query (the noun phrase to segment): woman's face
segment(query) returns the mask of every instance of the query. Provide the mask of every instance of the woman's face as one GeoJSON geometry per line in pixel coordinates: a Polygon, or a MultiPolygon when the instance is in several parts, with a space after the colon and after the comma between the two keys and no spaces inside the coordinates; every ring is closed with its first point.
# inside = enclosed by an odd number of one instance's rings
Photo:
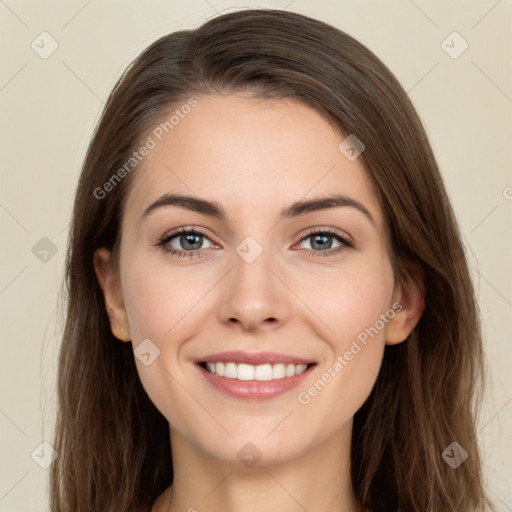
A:
{"type": "MultiPolygon", "coordinates": [[[[140,379],[151,400],[181,436],[205,453],[228,462],[240,463],[239,450],[250,441],[258,449],[261,462],[285,461],[330,438],[348,425],[373,388],[386,344],[400,341],[408,335],[400,321],[400,290],[396,287],[386,244],[384,218],[375,191],[356,153],[338,149],[344,138],[316,112],[296,100],[262,101],[238,94],[222,96],[199,96],[195,107],[182,109],[179,121],[166,131],[156,127],[143,142],[149,149],[136,170],[123,215],[119,265],[110,271],[115,277],[102,281],[114,333],[122,340],[132,340],[140,379]],[[198,363],[208,361],[215,372],[222,372],[222,364],[229,377],[211,373],[198,363]],[[309,203],[337,196],[343,200],[329,203],[309,203]],[[188,196],[180,204],[171,197],[188,196]],[[188,235],[176,234],[181,229],[194,232],[188,235]],[[307,362],[307,369],[297,366],[292,363],[307,362]],[[259,360],[250,357],[265,352],[259,360]]],[[[97,264],[104,257],[106,252],[99,251],[97,264]]]]}

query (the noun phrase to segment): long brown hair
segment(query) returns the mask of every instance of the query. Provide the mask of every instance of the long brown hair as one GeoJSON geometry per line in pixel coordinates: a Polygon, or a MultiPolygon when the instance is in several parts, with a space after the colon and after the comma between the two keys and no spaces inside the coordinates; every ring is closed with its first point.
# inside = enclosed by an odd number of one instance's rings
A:
{"type": "Polygon", "coordinates": [[[352,446],[352,481],[357,502],[375,512],[405,511],[409,512],[480,511],[493,506],[484,494],[481,462],[475,429],[484,379],[484,368],[478,310],[458,227],[426,134],[415,109],[397,79],[372,52],[349,35],[325,23],[295,13],[261,9],[234,12],[214,18],[197,29],[172,33],[151,44],[128,68],[113,89],[89,147],[77,188],[66,263],[67,314],[58,367],[58,408],[54,444],[59,456],[51,468],[51,511],[56,512],[117,512],[149,509],[157,496],[171,484],[173,476],[168,424],[146,394],[138,378],[131,343],[120,343],[112,334],[93,264],[93,252],[100,247],[114,248],[118,246],[124,200],[135,169],[112,181],[157,120],[195,95],[251,91],[257,97],[298,99],[323,115],[344,135],[354,134],[366,145],[361,160],[376,187],[390,232],[390,243],[397,279],[405,278],[411,265],[419,267],[424,277],[426,308],[416,328],[405,342],[386,348],[380,372],[372,392],[354,418],[352,446]],[[442,454],[454,441],[466,451],[468,458],[455,469],[442,454]]]}

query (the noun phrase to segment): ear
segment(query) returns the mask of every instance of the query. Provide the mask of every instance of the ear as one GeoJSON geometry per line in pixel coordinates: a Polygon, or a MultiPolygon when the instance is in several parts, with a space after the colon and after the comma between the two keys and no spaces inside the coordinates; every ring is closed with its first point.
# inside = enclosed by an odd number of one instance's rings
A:
{"type": "Polygon", "coordinates": [[[417,265],[407,264],[407,270],[406,275],[398,280],[396,284],[392,300],[392,304],[397,306],[393,308],[397,314],[388,322],[386,329],[386,345],[393,345],[403,342],[415,328],[419,321],[425,308],[425,292],[424,275],[422,269],[417,265]]]}
{"type": "Polygon", "coordinates": [[[121,288],[118,268],[111,260],[111,252],[105,248],[99,248],[94,253],[94,264],[95,270],[99,283],[104,295],[106,310],[109,317],[112,332],[117,339],[124,341],[131,341],[129,326],[121,288]]]}

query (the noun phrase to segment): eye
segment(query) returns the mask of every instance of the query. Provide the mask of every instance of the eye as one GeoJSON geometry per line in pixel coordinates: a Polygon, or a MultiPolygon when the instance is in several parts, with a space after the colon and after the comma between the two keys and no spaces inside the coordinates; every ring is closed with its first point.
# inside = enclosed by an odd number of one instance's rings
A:
{"type": "MultiPolygon", "coordinates": [[[[165,235],[155,245],[170,255],[178,257],[200,257],[206,247],[201,247],[206,239],[211,243],[207,248],[214,246],[205,233],[196,228],[181,228],[165,235]]],[[[309,244],[311,248],[307,250],[314,256],[331,256],[353,246],[352,242],[344,235],[332,229],[320,229],[316,228],[309,231],[307,235],[301,239],[301,243],[312,240],[309,244]],[[332,248],[333,238],[339,245],[336,247],[332,248]]]]}
{"type": "Polygon", "coordinates": [[[181,228],[180,229],[171,233],[167,234],[158,241],[156,245],[167,253],[179,257],[186,257],[201,256],[203,248],[202,245],[205,240],[209,240],[206,235],[196,228],[191,229],[181,228]]]}
{"type": "Polygon", "coordinates": [[[313,256],[331,256],[353,246],[352,242],[344,235],[336,231],[329,229],[313,229],[300,241],[303,242],[313,240],[309,244],[311,248],[310,250],[313,256]],[[336,247],[332,249],[332,240],[334,239],[340,244],[336,247]]]}

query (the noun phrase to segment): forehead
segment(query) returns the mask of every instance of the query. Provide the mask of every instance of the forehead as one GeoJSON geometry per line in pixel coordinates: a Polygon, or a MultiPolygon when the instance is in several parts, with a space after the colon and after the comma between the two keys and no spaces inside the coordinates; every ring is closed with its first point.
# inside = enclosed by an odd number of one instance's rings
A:
{"type": "Polygon", "coordinates": [[[191,109],[183,109],[179,116],[172,114],[181,107],[173,106],[146,136],[151,138],[151,147],[137,168],[130,192],[128,215],[141,215],[146,207],[161,196],[174,191],[209,199],[222,204],[228,215],[247,215],[253,217],[255,212],[268,215],[282,210],[283,206],[300,199],[337,193],[345,194],[364,204],[378,223],[382,223],[382,215],[373,186],[359,158],[351,162],[338,148],[345,137],[313,109],[294,99],[270,100],[255,99],[239,93],[230,95],[216,95],[198,96],[196,105],[191,109]]]}

